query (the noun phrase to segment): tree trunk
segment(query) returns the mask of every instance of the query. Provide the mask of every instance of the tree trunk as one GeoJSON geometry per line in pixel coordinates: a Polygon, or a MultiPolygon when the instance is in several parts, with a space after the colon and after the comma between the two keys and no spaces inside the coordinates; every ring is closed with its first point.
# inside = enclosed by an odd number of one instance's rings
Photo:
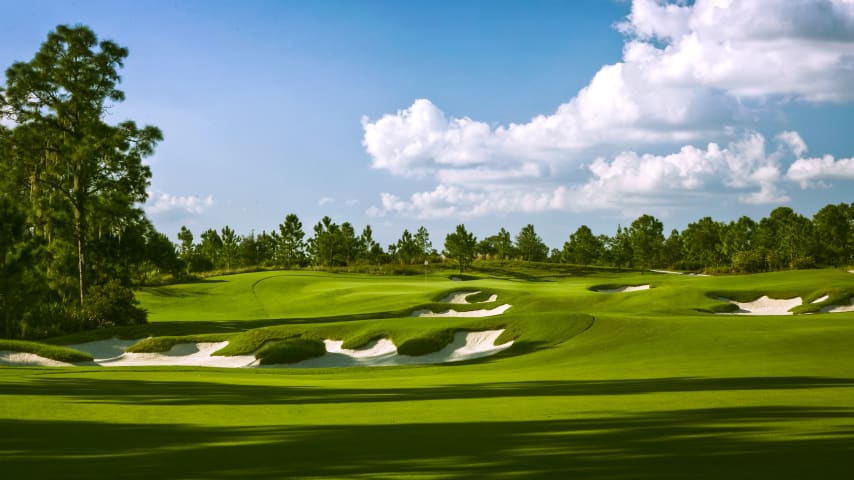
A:
{"type": "Polygon", "coordinates": [[[83,233],[82,216],[79,210],[75,209],[75,233],[77,244],[79,287],[80,305],[83,306],[84,302],[84,293],[85,285],[84,280],[85,262],[83,240],[83,233]]]}

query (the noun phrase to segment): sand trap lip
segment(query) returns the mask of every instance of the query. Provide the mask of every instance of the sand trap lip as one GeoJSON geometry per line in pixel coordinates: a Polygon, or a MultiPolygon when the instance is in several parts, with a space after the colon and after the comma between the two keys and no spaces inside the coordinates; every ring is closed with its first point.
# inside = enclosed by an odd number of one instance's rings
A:
{"type": "Polygon", "coordinates": [[[51,367],[64,366],[74,366],[74,364],[59,361],[43,357],[31,353],[3,350],[5,351],[0,351],[0,365],[5,366],[47,366],[51,367]]]}
{"type": "Polygon", "coordinates": [[[711,275],[699,273],[690,273],[675,271],[657,269],[653,269],[649,272],[664,274],[692,276],[707,277],[711,275]]]}
{"type": "Polygon", "coordinates": [[[620,293],[647,290],[651,288],[649,284],[644,285],[634,286],[627,286],[621,287],[614,289],[597,289],[594,291],[601,293],[620,293]]]}
{"type": "Polygon", "coordinates": [[[139,342],[141,339],[129,340],[122,340],[114,337],[110,339],[88,342],[79,344],[67,345],[67,347],[90,354],[96,362],[119,357],[124,354],[129,347],[139,342]]]}
{"type": "Polygon", "coordinates": [[[440,312],[437,313],[427,309],[416,310],[411,313],[411,317],[457,317],[466,318],[485,317],[501,315],[513,305],[508,304],[504,304],[491,309],[485,309],[470,311],[457,311],[452,309],[440,312]]]}
{"type": "Polygon", "coordinates": [[[464,361],[493,355],[510,347],[514,342],[510,341],[500,345],[494,345],[495,340],[503,333],[505,329],[474,332],[456,331],[453,341],[440,351],[420,356],[410,356],[398,354],[395,345],[389,340],[384,338],[374,342],[364,349],[355,350],[341,349],[341,340],[324,340],[327,350],[325,355],[292,364],[263,365],[264,368],[334,368],[364,366],[385,366],[444,363],[464,361]]]}
{"type": "Polygon", "coordinates": [[[825,295],[817,299],[810,303],[815,304],[820,303],[826,301],[829,297],[829,295],[825,295]]]}
{"type": "Polygon", "coordinates": [[[438,301],[441,303],[462,304],[483,303],[488,303],[496,301],[498,297],[497,294],[493,294],[486,300],[479,302],[469,302],[467,299],[469,296],[481,293],[480,291],[467,291],[465,292],[452,292],[447,296],[438,301]]]}
{"type": "Polygon", "coordinates": [[[733,303],[739,307],[739,311],[722,313],[728,315],[794,315],[789,309],[802,305],[803,301],[801,297],[796,297],[788,299],[772,299],[767,296],[762,296],[756,300],[749,302],[739,302],[725,298],[719,298],[719,300],[733,303]]]}
{"type": "Polygon", "coordinates": [[[826,313],[835,313],[854,312],[854,297],[849,299],[849,305],[834,305],[826,306],[821,309],[821,312],[826,313]]]}

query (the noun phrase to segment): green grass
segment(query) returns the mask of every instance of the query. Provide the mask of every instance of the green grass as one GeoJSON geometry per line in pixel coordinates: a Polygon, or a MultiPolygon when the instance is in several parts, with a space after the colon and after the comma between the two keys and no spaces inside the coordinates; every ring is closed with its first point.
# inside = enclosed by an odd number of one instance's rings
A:
{"type": "Polygon", "coordinates": [[[725,316],[705,312],[728,304],[715,299],[720,292],[739,299],[803,297],[808,302],[827,294],[839,299],[854,289],[854,275],[839,270],[816,270],[743,276],[703,277],[627,272],[522,269],[514,275],[512,265],[474,273],[479,280],[448,282],[449,272],[435,272],[427,277],[381,277],[313,272],[262,272],[214,278],[208,282],[147,289],[138,296],[155,321],[144,328],[108,331],[106,335],[154,336],[158,348],[187,338],[229,338],[224,354],[246,353],[297,342],[308,350],[325,338],[344,340],[349,349],[385,336],[399,345],[419,339],[446,338],[450,331],[502,328],[515,345],[495,356],[461,364],[335,369],[215,369],[172,367],[0,368],[0,469],[11,478],[132,478],[643,478],[847,478],[854,462],[854,313],[781,316],[725,316]],[[436,301],[451,291],[479,291],[499,294],[497,303],[474,305],[476,309],[508,303],[514,306],[502,316],[485,318],[414,318],[408,313],[420,306],[449,309],[436,301]],[[603,294],[589,290],[593,285],[652,285],[640,292],[603,294]]]}
{"type": "Polygon", "coordinates": [[[69,348],[36,342],[15,340],[8,340],[0,339],[0,351],[11,351],[34,354],[46,358],[58,361],[70,363],[93,361],[92,355],[69,348]]]}
{"type": "Polygon", "coordinates": [[[277,364],[289,364],[324,355],[326,351],[324,343],[320,340],[299,338],[292,338],[267,344],[260,348],[256,355],[262,365],[277,364]]]}

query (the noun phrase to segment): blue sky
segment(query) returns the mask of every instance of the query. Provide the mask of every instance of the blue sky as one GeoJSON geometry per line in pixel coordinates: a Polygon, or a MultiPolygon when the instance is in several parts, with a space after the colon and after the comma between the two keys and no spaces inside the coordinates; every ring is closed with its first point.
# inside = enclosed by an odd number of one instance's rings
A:
{"type": "Polygon", "coordinates": [[[196,232],[228,224],[240,233],[274,229],[290,211],[299,214],[307,232],[323,214],[361,227],[370,223],[382,244],[394,242],[404,228],[429,227],[436,247],[457,223],[464,223],[480,237],[494,233],[502,226],[513,232],[532,222],[550,246],[558,248],[581,223],[607,235],[644,212],[658,216],[668,231],[708,215],[725,222],[746,214],[758,219],[782,204],[810,216],[825,203],[854,202],[854,4],[841,0],[664,3],[650,0],[406,2],[394,1],[151,1],[6,1],[0,21],[0,67],[30,58],[55,25],[82,23],[131,50],[122,73],[127,101],[112,108],[109,120],[131,119],[160,127],[166,137],[150,160],[153,176],[146,210],[158,229],[174,237],[182,224],[196,232]]]}

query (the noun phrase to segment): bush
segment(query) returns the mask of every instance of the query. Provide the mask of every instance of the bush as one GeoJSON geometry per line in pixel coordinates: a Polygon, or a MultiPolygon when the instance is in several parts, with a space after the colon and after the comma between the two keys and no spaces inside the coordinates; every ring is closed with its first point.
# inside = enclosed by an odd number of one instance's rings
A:
{"type": "Polygon", "coordinates": [[[78,317],[83,328],[99,328],[116,326],[145,324],[147,320],[147,312],[140,308],[132,290],[121,285],[118,281],[113,280],[104,284],[93,286],[89,291],[84,307],[78,311],[78,317]]]}

